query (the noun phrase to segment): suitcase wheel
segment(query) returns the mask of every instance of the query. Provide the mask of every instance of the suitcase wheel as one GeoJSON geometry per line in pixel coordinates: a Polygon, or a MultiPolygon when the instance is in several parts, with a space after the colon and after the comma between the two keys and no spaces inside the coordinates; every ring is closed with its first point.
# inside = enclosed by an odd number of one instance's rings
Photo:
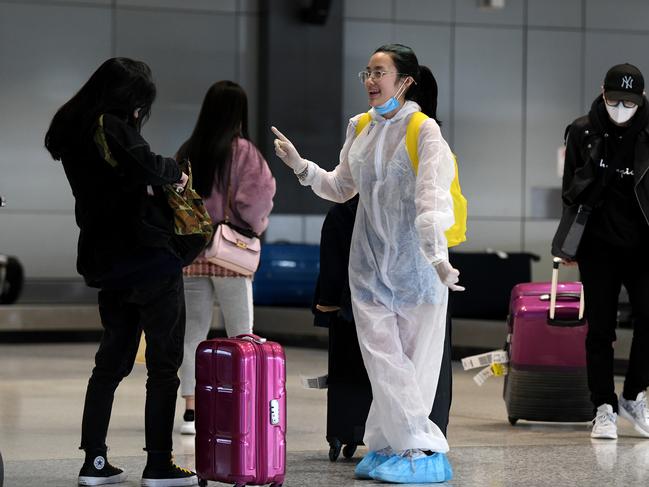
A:
{"type": "Polygon", "coordinates": [[[269,486],[272,487],[282,487],[283,485],[283,483],[273,483],[269,486]]]}
{"type": "Polygon", "coordinates": [[[357,445],[353,444],[346,444],[342,450],[342,455],[343,453],[344,458],[349,459],[353,457],[355,452],[357,448],[357,445]]]}
{"type": "Polygon", "coordinates": [[[333,440],[329,442],[330,447],[329,454],[329,458],[331,462],[335,462],[338,458],[340,454],[342,447],[342,443],[337,439],[333,439],[333,440]]]}
{"type": "Polygon", "coordinates": [[[513,426],[515,426],[518,420],[518,418],[516,418],[509,416],[508,419],[509,423],[513,426]]]}
{"type": "Polygon", "coordinates": [[[205,479],[199,478],[198,481],[198,485],[201,487],[207,487],[208,481],[205,479]]]}

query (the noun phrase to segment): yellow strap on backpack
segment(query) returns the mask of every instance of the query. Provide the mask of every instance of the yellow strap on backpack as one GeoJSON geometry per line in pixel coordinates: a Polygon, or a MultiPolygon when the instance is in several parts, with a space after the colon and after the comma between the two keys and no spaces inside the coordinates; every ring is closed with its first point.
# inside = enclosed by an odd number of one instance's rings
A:
{"type": "Polygon", "coordinates": [[[359,118],[355,131],[355,136],[358,136],[366,126],[367,126],[371,119],[371,116],[369,112],[364,112],[359,118]]]}
{"type": "MultiPolygon", "coordinates": [[[[445,233],[447,240],[448,247],[456,246],[465,241],[466,241],[467,201],[462,194],[459,182],[459,173],[456,156],[453,153],[455,174],[450,188],[453,204],[455,223],[445,233]]],[[[419,161],[417,148],[420,129],[422,123],[430,117],[421,112],[415,112],[411,117],[406,130],[406,149],[412,165],[415,175],[417,174],[419,161]]],[[[358,136],[371,120],[371,115],[367,112],[360,116],[355,131],[355,135],[358,136]]]]}

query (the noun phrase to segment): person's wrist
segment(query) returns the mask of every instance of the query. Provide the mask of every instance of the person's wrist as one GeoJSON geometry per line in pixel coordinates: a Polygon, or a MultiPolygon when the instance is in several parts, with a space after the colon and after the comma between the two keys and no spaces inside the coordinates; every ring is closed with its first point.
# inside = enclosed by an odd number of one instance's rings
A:
{"type": "Polygon", "coordinates": [[[309,168],[308,163],[301,172],[296,172],[295,174],[297,178],[300,182],[304,181],[307,177],[309,173],[309,168]]]}
{"type": "Polygon", "coordinates": [[[308,168],[308,164],[305,160],[300,158],[298,163],[294,166],[293,170],[296,175],[302,173],[308,168]]]}

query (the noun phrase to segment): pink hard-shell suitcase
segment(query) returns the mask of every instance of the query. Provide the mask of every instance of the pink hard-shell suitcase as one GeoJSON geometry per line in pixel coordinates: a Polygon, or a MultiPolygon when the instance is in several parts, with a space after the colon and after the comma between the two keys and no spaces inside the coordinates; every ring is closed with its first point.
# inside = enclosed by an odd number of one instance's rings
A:
{"type": "Polygon", "coordinates": [[[270,484],[274,487],[279,487],[284,483],[286,458],[286,376],[284,351],[278,343],[268,341],[255,335],[242,335],[236,338],[206,340],[199,344],[196,353],[196,389],[195,393],[196,409],[196,468],[200,486],[206,486],[208,480],[231,483],[237,486],[270,484]]]}
{"type": "Polygon", "coordinates": [[[587,324],[583,314],[584,300],[581,283],[577,282],[558,283],[558,273],[559,261],[555,260],[552,283],[534,283],[520,284],[514,287],[510,304],[509,331],[507,347],[509,354],[509,372],[506,378],[503,394],[507,409],[509,422],[513,425],[520,419],[542,421],[556,421],[567,422],[592,420],[593,410],[587,385],[585,344],[587,324]]]}
{"type": "MultiPolygon", "coordinates": [[[[516,285],[512,288],[510,300],[510,311],[517,298],[524,296],[529,296],[550,295],[551,289],[551,282],[533,282],[529,283],[521,283],[516,285]]],[[[572,295],[581,293],[582,284],[578,281],[572,281],[570,282],[557,282],[557,294],[560,296],[565,293],[572,295]]]]}

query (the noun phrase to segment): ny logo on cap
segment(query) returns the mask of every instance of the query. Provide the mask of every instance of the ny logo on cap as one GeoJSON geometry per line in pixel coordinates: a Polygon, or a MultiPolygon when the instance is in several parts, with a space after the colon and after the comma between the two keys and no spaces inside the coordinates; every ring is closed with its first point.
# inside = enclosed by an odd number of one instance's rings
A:
{"type": "Polygon", "coordinates": [[[633,80],[632,76],[624,76],[622,79],[622,83],[621,87],[627,89],[632,89],[633,81],[633,80]]]}

